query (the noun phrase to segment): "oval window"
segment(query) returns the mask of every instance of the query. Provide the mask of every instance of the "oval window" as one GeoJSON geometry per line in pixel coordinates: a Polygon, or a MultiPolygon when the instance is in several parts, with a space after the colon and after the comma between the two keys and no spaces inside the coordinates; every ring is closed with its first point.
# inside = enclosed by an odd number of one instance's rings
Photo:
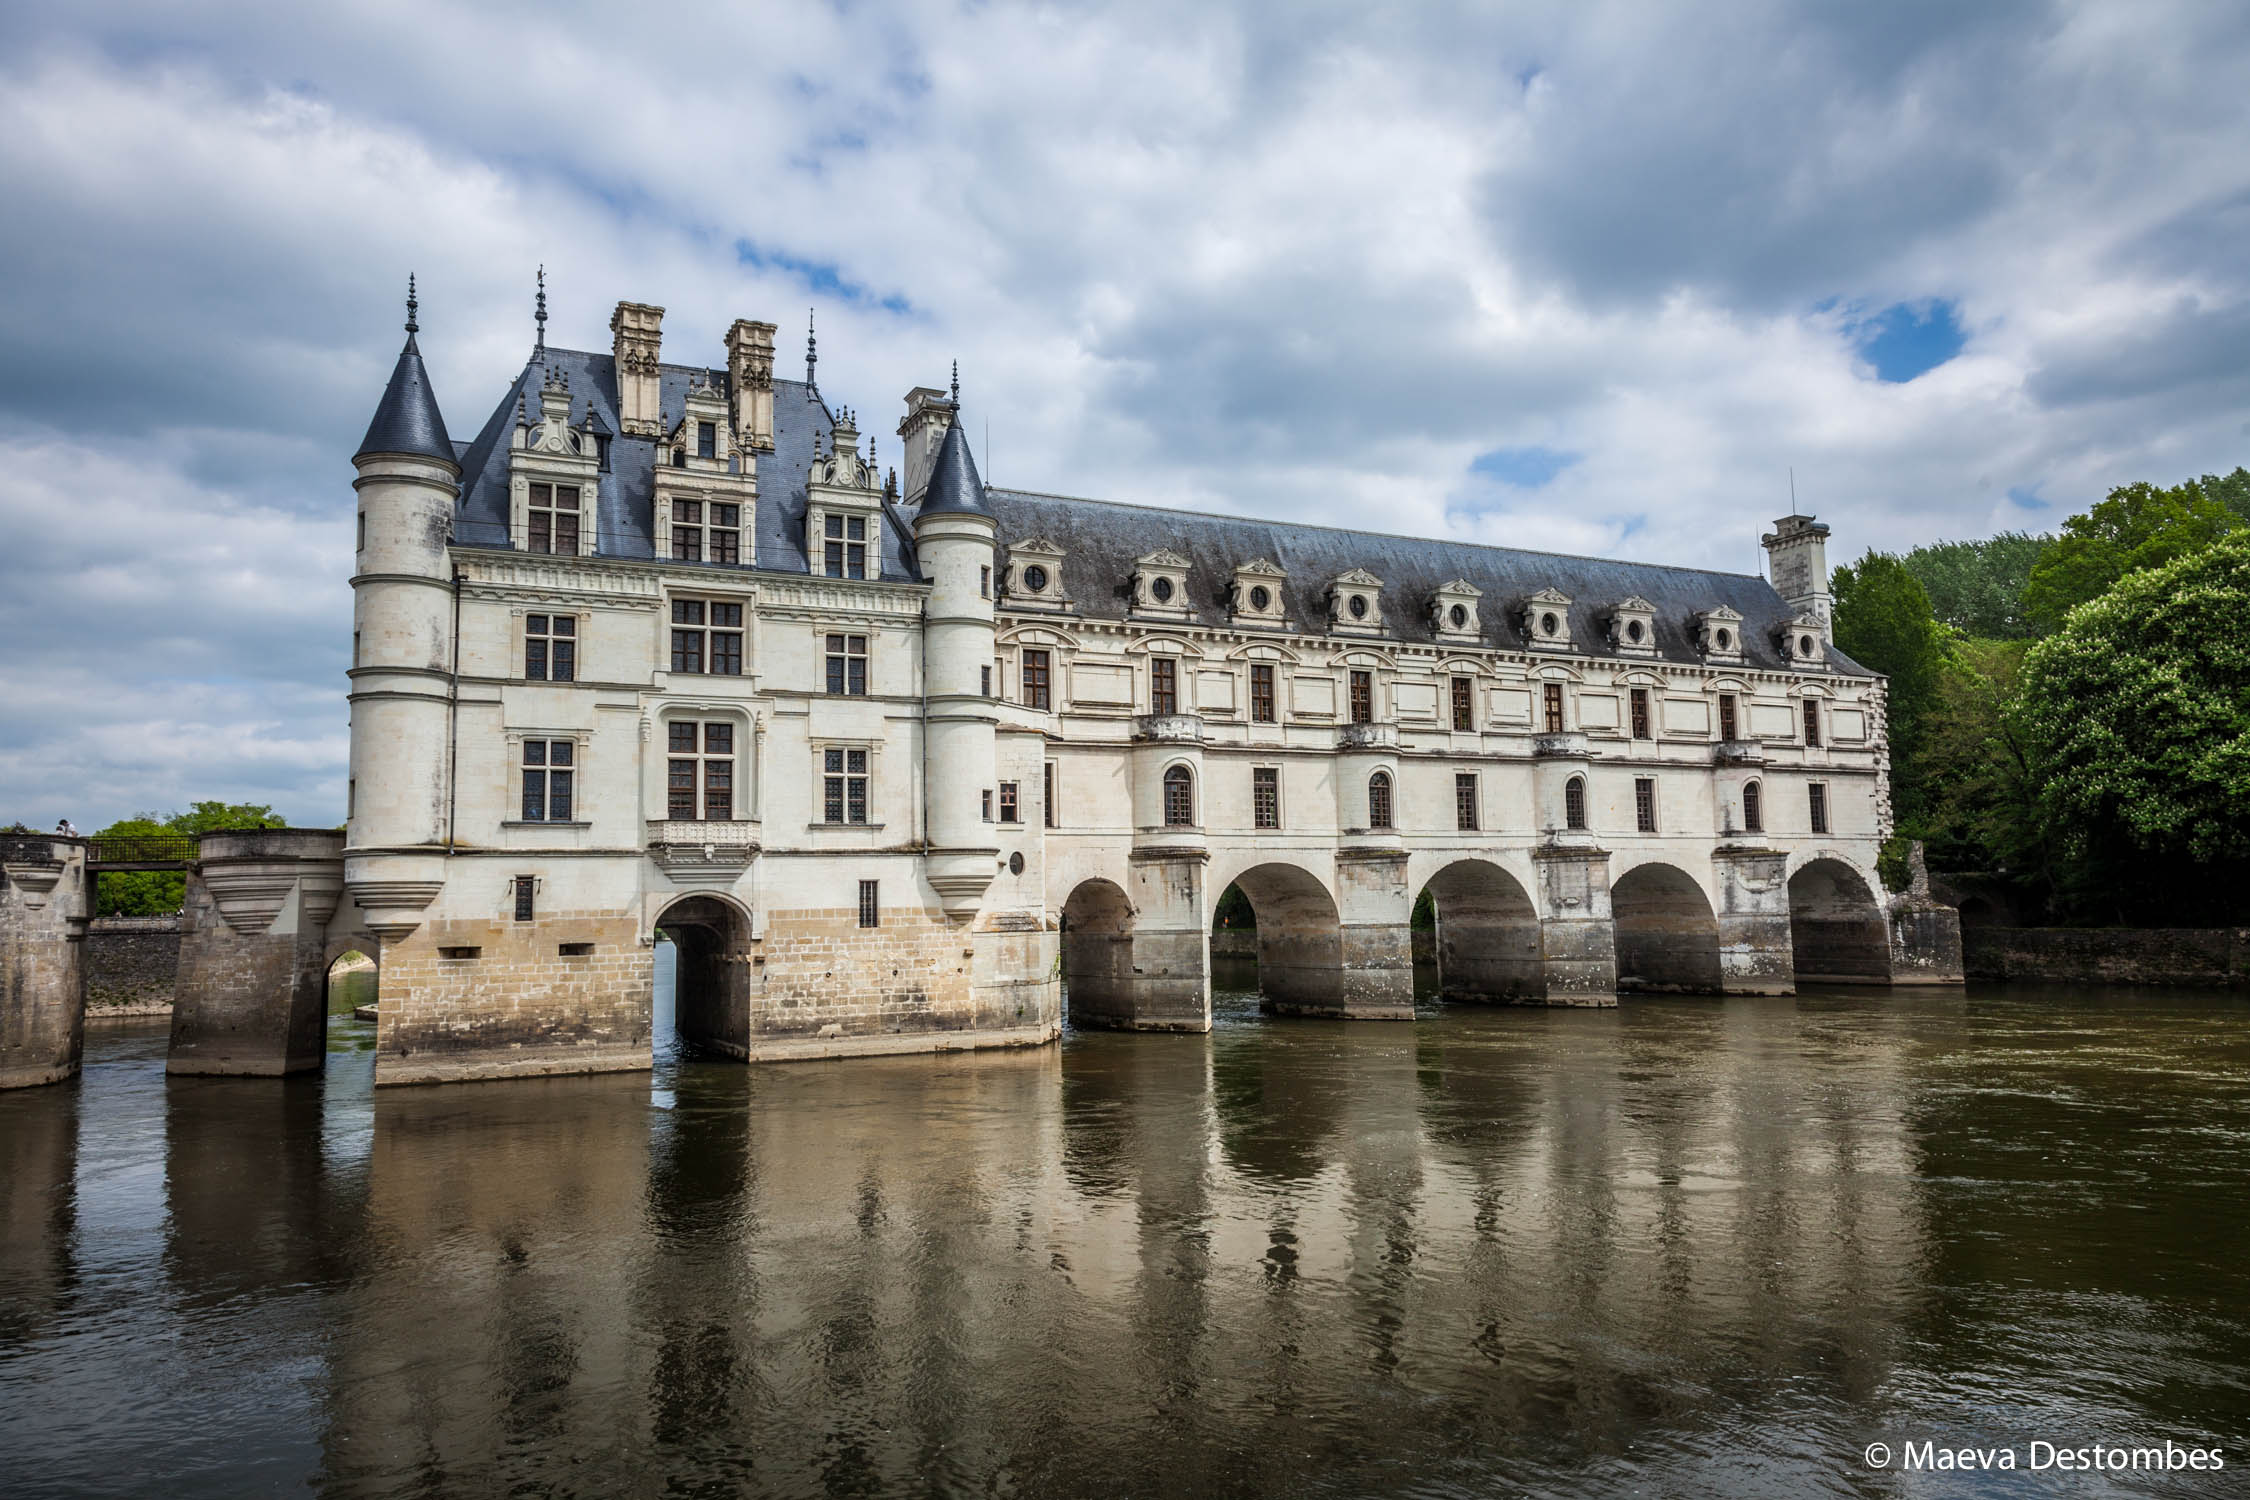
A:
{"type": "Polygon", "coordinates": [[[1366,597],[1361,595],[1355,595],[1350,598],[1348,605],[1348,611],[1353,619],[1364,619],[1368,611],[1368,603],[1366,597]]]}
{"type": "Polygon", "coordinates": [[[1728,651],[1732,649],[1732,641],[1731,632],[1724,628],[1720,628],[1715,635],[1715,645],[1721,651],[1728,651]]]}
{"type": "Polygon", "coordinates": [[[1449,620],[1453,628],[1457,630],[1466,628],[1468,617],[1466,608],[1458,603],[1450,607],[1449,620]]]}
{"type": "Polygon", "coordinates": [[[1007,864],[1011,875],[1021,875],[1025,867],[1025,862],[1023,856],[1019,851],[1010,855],[1007,864]]]}
{"type": "Polygon", "coordinates": [[[1799,637],[1799,655],[1809,658],[1813,653],[1813,641],[1809,635],[1799,637]]]}
{"type": "Polygon", "coordinates": [[[1549,636],[1555,635],[1559,628],[1559,619],[1553,612],[1542,614],[1540,622],[1542,633],[1549,636]]]}
{"type": "Polygon", "coordinates": [[[1263,586],[1256,586],[1250,591],[1249,600],[1252,609],[1256,611],[1265,611],[1271,606],[1272,597],[1268,589],[1263,586]]]}
{"type": "Polygon", "coordinates": [[[1033,593],[1042,593],[1047,589],[1049,582],[1049,574],[1043,566],[1033,565],[1025,569],[1023,578],[1026,589],[1033,593]]]}
{"type": "Polygon", "coordinates": [[[1172,599],[1174,592],[1174,586],[1170,578],[1158,577],[1151,584],[1151,596],[1159,603],[1166,603],[1172,599]]]}
{"type": "Polygon", "coordinates": [[[1645,633],[1642,622],[1635,620],[1628,622],[1626,635],[1630,641],[1637,644],[1642,641],[1645,633]]]}

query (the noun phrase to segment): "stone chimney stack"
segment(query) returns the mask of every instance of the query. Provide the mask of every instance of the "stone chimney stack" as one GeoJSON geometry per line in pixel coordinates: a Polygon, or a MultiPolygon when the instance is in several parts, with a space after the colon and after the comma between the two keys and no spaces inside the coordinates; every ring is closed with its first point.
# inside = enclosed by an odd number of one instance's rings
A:
{"type": "Polygon", "coordinates": [[[622,435],[661,438],[659,364],[663,307],[620,301],[611,320],[619,402],[620,427],[622,435]]]}
{"type": "Polygon", "coordinates": [[[774,450],[773,353],[776,328],[774,324],[737,319],[725,336],[739,445],[746,452],[770,452],[774,450]]]}
{"type": "Polygon", "coordinates": [[[1832,641],[1833,599],[1824,546],[1831,529],[1807,515],[1791,514],[1775,521],[1775,530],[1760,539],[1769,556],[1769,576],[1775,589],[1793,609],[1818,618],[1824,638],[1832,641]]]}
{"type": "Polygon", "coordinates": [[[906,395],[907,414],[897,430],[904,448],[903,503],[910,507],[920,504],[934,468],[936,458],[955,410],[955,403],[943,391],[917,386],[906,395]]]}

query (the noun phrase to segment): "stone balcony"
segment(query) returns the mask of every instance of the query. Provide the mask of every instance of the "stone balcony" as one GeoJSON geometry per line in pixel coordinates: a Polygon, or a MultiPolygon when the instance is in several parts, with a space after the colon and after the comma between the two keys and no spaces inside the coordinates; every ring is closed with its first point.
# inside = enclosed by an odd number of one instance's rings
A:
{"type": "Polygon", "coordinates": [[[1342,751],[1355,751],[1395,749],[1397,745],[1397,731],[1395,725],[1387,723],[1355,723],[1339,726],[1337,734],[1337,750],[1342,751]]]}
{"type": "Polygon", "coordinates": [[[1205,721],[1196,714],[1148,714],[1136,716],[1132,721],[1131,739],[1136,743],[1177,744],[1201,744],[1205,738],[1205,721]]]}
{"type": "Polygon", "coordinates": [[[1574,731],[1541,732],[1533,737],[1533,755],[1535,759],[1590,759],[1590,748],[1587,736],[1582,732],[1574,731]]]}
{"type": "Polygon", "coordinates": [[[728,885],[746,869],[762,849],[762,824],[753,820],[649,820],[645,823],[649,856],[678,885],[728,885]]]}
{"type": "Polygon", "coordinates": [[[1719,766],[1757,766],[1765,764],[1766,759],[1763,743],[1758,740],[1721,740],[1713,746],[1713,764],[1719,766]]]}

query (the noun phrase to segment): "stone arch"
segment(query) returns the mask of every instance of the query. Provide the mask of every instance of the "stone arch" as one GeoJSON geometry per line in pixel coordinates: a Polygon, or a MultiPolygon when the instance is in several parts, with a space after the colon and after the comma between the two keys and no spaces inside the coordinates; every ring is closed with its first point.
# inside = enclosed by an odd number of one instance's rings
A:
{"type": "Polygon", "coordinates": [[[747,948],[750,926],[737,904],[715,893],[699,892],[681,896],[664,907],[654,926],[672,941],[675,954],[674,989],[674,1029],[680,1043],[691,1048],[747,1060],[749,1055],[751,982],[747,948]]]}
{"type": "Polygon", "coordinates": [[[1723,993],[1719,925],[1702,886],[1686,872],[1663,862],[1640,863],[1611,883],[1611,898],[1619,989],[1649,992],[1723,993]]]}
{"type": "MultiPolygon", "coordinates": [[[[340,960],[354,954],[364,957],[372,967],[368,971],[372,981],[366,988],[366,1003],[379,1003],[381,964],[381,944],[364,932],[330,938],[323,951],[322,968],[322,1010],[325,1015],[333,1015],[338,999],[334,990],[339,976],[337,970],[340,960]]],[[[359,972],[356,965],[353,972],[359,972]]]]}
{"type": "Polygon", "coordinates": [[[1867,878],[1841,859],[1815,856],[1791,874],[1789,881],[1790,930],[1798,978],[1802,981],[1857,984],[1888,984],[1892,978],[1889,929],[1883,908],[1867,878]]]}
{"type": "Polygon", "coordinates": [[[1134,909],[1124,889],[1108,878],[1091,877],[1074,886],[1061,910],[1061,956],[1067,1017],[1074,1026],[1122,1024],[1133,1016],[1135,997],[1133,950],[1134,909]]]}
{"type": "Polygon", "coordinates": [[[1258,985],[1262,1008],[1281,1013],[1343,1014],[1344,1003],[1342,928],[1338,903],[1325,882],[1308,870],[1289,864],[1269,861],[1243,869],[1231,882],[1250,904],[1257,928],[1258,985]]]}
{"type": "Polygon", "coordinates": [[[1544,1001],[1546,988],[1540,921],[1529,894],[1510,872],[1483,859],[1465,858],[1443,866],[1424,887],[1432,899],[1436,922],[1436,950],[1441,998],[1450,1001],[1544,1001]]]}

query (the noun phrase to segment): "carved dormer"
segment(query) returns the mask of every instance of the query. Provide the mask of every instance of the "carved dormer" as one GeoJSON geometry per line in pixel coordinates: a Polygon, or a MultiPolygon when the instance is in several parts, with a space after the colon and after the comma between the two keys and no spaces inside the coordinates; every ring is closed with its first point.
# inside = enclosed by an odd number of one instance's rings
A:
{"type": "Polygon", "coordinates": [[[1072,602],[1062,587],[1061,566],[1065,553],[1055,542],[1042,537],[1033,537],[1008,546],[1002,587],[1007,605],[1012,608],[1068,609],[1072,602]]]}
{"type": "Polygon", "coordinates": [[[1329,627],[1333,633],[1371,636],[1383,633],[1380,599],[1383,582],[1365,570],[1354,568],[1340,575],[1331,582],[1328,593],[1329,627]]]}
{"type": "Polygon", "coordinates": [[[511,538],[519,549],[540,554],[572,556],[590,555],[597,550],[598,451],[588,432],[571,424],[572,393],[566,376],[550,365],[538,392],[539,412],[534,418],[519,403],[519,419],[511,438],[510,469],[511,538]]]}
{"type": "Polygon", "coordinates": [[[1707,661],[1720,664],[1739,664],[1742,660],[1743,643],[1741,629],[1742,615],[1738,612],[1724,605],[1696,616],[1696,632],[1699,649],[1707,661]]]}
{"type": "Polygon", "coordinates": [[[1636,595],[1619,602],[1611,611],[1609,622],[1609,636],[1611,647],[1617,654],[1632,657],[1652,658],[1657,655],[1655,628],[1655,607],[1648,601],[1636,595]]]}
{"type": "Polygon", "coordinates": [[[1480,591],[1467,581],[1456,579],[1435,589],[1430,601],[1429,616],[1433,633],[1440,642],[1471,643],[1481,639],[1481,622],[1479,612],[1480,591]]]}
{"type": "Polygon", "coordinates": [[[808,493],[806,550],[810,571],[821,576],[868,579],[880,577],[883,494],[876,466],[861,453],[855,414],[848,408],[840,410],[833,422],[829,452],[815,454],[808,473],[808,493]]]}
{"type": "Polygon", "coordinates": [[[1192,618],[1193,610],[1188,593],[1189,559],[1168,549],[1160,549],[1136,559],[1131,581],[1131,613],[1174,619],[1192,618]]]}
{"type": "Polygon", "coordinates": [[[1573,602],[1570,597],[1551,587],[1540,590],[1526,601],[1520,618],[1527,645],[1534,649],[1565,651],[1571,649],[1570,608],[1573,602]]]}
{"type": "Polygon", "coordinates": [[[693,379],[685,396],[683,415],[668,427],[660,443],[659,466],[701,473],[726,473],[736,467],[733,461],[735,444],[726,392],[708,372],[693,379]]]}
{"type": "Polygon", "coordinates": [[[1777,632],[1777,642],[1788,667],[1801,670],[1826,670],[1824,625],[1819,615],[1809,610],[1800,612],[1777,632]]]}
{"type": "Polygon", "coordinates": [[[1235,569],[1230,589],[1229,605],[1232,622],[1237,625],[1271,629],[1286,628],[1285,571],[1272,561],[1260,558],[1240,565],[1235,569]]]}

